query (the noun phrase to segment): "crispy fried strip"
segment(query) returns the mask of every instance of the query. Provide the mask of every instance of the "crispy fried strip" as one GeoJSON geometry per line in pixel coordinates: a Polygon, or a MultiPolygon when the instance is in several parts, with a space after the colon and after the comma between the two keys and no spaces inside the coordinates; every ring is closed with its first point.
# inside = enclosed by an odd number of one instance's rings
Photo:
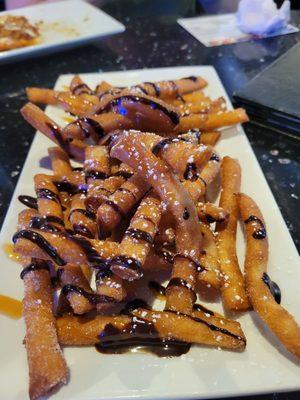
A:
{"type": "Polygon", "coordinates": [[[204,203],[200,201],[197,205],[197,211],[199,219],[207,223],[220,222],[226,222],[229,216],[229,212],[223,208],[221,207],[216,206],[213,204],[208,202],[204,203]]]}
{"type": "Polygon", "coordinates": [[[175,131],[179,133],[183,132],[187,132],[188,130],[195,129],[200,129],[204,126],[207,119],[207,114],[203,113],[199,114],[191,114],[187,116],[181,117],[178,125],[176,126],[175,131]]]}
{"type": "Polygon", "coordinates": [[[71,166],[69,157],[67,153],[60,147],[55,146],[57,147],[52,147],[48,148],[48,153],[50,157],[53,173],[58,177],[63,179],[65,177],[72,174],[72,168],[71,166]]]}
{"type": "Polygon", "coordinates": [[[105,302],[97,304],[97,309],[99,313],[106,314],[113,314],[115,311],[116,304],[122,302],[126,298],[127,294],[127,290],[123,280],[118,276],[114,274],[109,270],[105,270],[103,271],[99,270],[96,274],[96,290],[99,295],[107,296],[114,300],[110,302],[105,302]]]}
{"type": "Polygon", "coordinates": [[[84,142],[75,139],[71,142],[65,142],[62,137],[62,132],[60,127],[52,120],[40,109],[32,103],[27,103],[21,110],[21,114],[27,122],[42,133],[56,144],[60,146],[64,150],[71,156],[80,160],[84,160],[84,153],[86,145],[84,142]]]}
{"type": "Polygon", "coordinates": [[[47,395],[50,390],[59,385],[67,383],[68,373],[67,366],[58,343],[55,321],[52,311],[52,292],[49,272],[45,270],[41,269],[28,272],[24,277],[24,283],[25,289],[23,303],[23,314],[26,326],[26,334],[25,338],[29,371],[29,391],[30,399],[34,400],[47,395]]]}
{"type": "MultiPolygon", "coordinates": [[[[223,324],[216,318],[210,320],[204,317],[195,311],[192,316],[168,311],[156,311],[139,308],[132,311],[132,315],[152,323],[157,331],[160,338],[180,340],[188,343],[192,343],[216,346],[236,350],[244,350],[246,341],[243,333],[238,323],[228,320],[223,324]]],[[[131,317],[121,315],[120,316],[110,317],[97,316],[93,319],[86,319],[81,317],[65,316],[57,320],[58,334],[60,343],[66,345],[93,345],[97,343],[99,334],[108,323],[121,331],[131,322],[131,317]]]]}
{"type": "Polygon", "coordinates": [[[220,267],[223,277],[222,287],[221,290],[224,307],[229,310],[247,310],[250,306],[245,288],[244,278],[240,269],[236,253],[236,238],[237,222],[239,211],[235,193],[239,192],[241,183],[241,170],[237,161],[229,157],[224,157],[221,164],[221,183],[222,187],[219,205],[227,209],[229,213],[228,221],[221,222],[216,225],[216,232],[218,232],[216,238],[220,263],[220,267]]]}
{"type": "Polygon", "coordinates": [[[96,85],[95,92],[97,96],[98,94],[98,96],[104,93],[113,87],[112,85],[105,81],[101,81],[100,83],[96,85]]]}
{"type": "Polygon", "coordinates": [[[98,338],[99,334],[107,324],[111,324],[118,329],[122,329],[126,324],[130,322],[130,317],[125,315],[111,316],[103,316],[98,315],[93,318],[87,317],[80,317],[69,315],[65,315],[57,319],[57,331],[60,345],[81,346],[91,346],[98,342],[98,338]]]}
{"type": "Polygon", "coordinates": [[[111,112],[107,112],[109,113],[98,115],[90,115],[86,117],[79,118],[65,126],[62,131],[62,135],[65,140],[70,138],[74,139],[85,140],[91,137],[95,144],[96,144],[108,133],[117,129],[127,129],[132,127],[132,122],[127,118],[121,115],[111,112]]]}
{"type": "MultiPolygon", "coordinates": [[[[90,286],[88,281],[82,271],[81,266],[72,264],[68,264],[59,268],[59,278],[62,285],[74,285],[79,287],[83,289],[88,292],[92,293],[92,290],[90,286]]],[[[75,314],[84,314],[90,311],[94,308],[94,305],[89,302],[88,299],[75,292],[69,292],[66,296],[75,314]]]]}
{"type": "MultiPolygon", "coordinates": [[[[209,226],[201,222],[200,224],[200,228],[203,240],[202,244],[200,261],[201,265],[207,270],[203,273],[206,273],[206,281],[208,282],[208,286],[211,285],[215,288],[219,289],[221,285],[220,270],[220,265],[218,255],[217,247],[215,241],[214,235],[209,226]]],[[[201,273],[197,276],[201,283],[202,280],[201,273]]]]}
{"type": "Polygon", "coordinates": [[[26,89],[26,93],[29,101],[33,103],[47,104],[56,105],[57,103],[57,94],[58,92],[51,89],[47,89],[34,87],[27,87],[26,89]]]}
{"type": "Polygon", "coordinates": [[[97,215],[97,220],[99,231],[99,237],[102,238],[109,236],[113,229],[120,223],[122,216],[126,215],[132,208],[142,197],[149,188],[149,187],[139,175],[134,175],[125,182],[98,208],[97,215]]]}
{"type": "Polygon", "coordinates": [[[35,189],[37,196],[37,201],[39,214],[46,219],[46,221],[57,227],[62,229],[64,225],[63,214],[58,191],[52,180],[52,176],[49,176],[45,174],[38,174],[34,176],[34,181],[35,189]]]}
{"type": "Polygon", "coordinates": [[[83,82],[79,75],[75,75],[72,79],[70,85],[70,90],[72,94],[77,95],[87,94],[91,94],[93,93],[92,91],[87,84],[83,82]]]}
{"type": "Polygon", "coordinates": [[[221,133],[217,131],[212,131],[208,132],[202,132],[201,135],[201,140],[200,138],[201,143],[206,144],[204,145],[209,145],[214,147],[220,138],[221,137],[221,133]]]}
{"type": "Polygon", "coordinates": [[[209,114],[208,118],[203,124],[200,128],[204,131],[210,131],[226,126],[230,126],[250,121],[244,109],[240,108],[234,110],[230,111],[222,112],[218,112],[213,114],[209,114]]]}
{"type": "Polygon", "coordinates": [[[71,208],[69,215],[69,219],[74,231],[75,232],[83,236],[90,238],[95,238],[96,232],[97,232],[96,217],[94,213],[86,210],[85,201],[87,197],[83,194],[75,194],[72,198],[71,208]]]}
{"type": "Polygon", "coordinates": [[[144,197],[131,221],[129,226],[121,242],[120,247],[119,254],[116,258],[116,262],[112,261],[110,267],[112,271],[123,279],[130,280],[139,279],[142,275],[142,271],[141,269],[152,246],[161,216],[162,209],[161,202],[158,196],[152,191],[144,197]],[[137,261],[139,265],[139,269],[131,268],[134,263],[128,264],[128,259],[133,259],[137,261]]]}
{"type": "MultiPolygon", "coordinates": [[[[195,206],[181,184],[177,179],[169,170],[166,164],[152,154],[146,147],[139,136],[129,132],[124,132],[119,138],[115,145],[111,148],[111,155],[128,164],[148,182],[158,193],[169,209],[174,215],[176,219],[176,245],[178,254],[175,257],[172,276],[172,282],[167,291],[167,307],[179,310],[190,311],[195,300],[194,288],[196,275],[196,268],[203,272],[200,263],[200,257],[201,235],[197,218],[195,206]],[[179,291],[184,295],[178,296],[179,291]]],[[[210,278],[210,274],[200,273],[206,283],[207,281],[206,276],[210,278]]],[[[214,274],[213,269],[210,273],[214,274]]]]}
{"type": "MultiPolygon", "coordinates": [[[[27,229],[26,232],[36,232],[46,240],[51,246],[63,261],[60,265],[64,265],[68,263],[79,265],[83,265],[90,264],[90,265],[99,264],[105,260],[109,259],[117,254],[118,243],[106,241],[101,241],[85,238],[78,235],[74,236],[68,235],[64,233],[53,233],[39,230],[27,229]],[[90,253],[95,249],[95,255],[90,253]]],[[[14,238],[14,251],[24,256],[54,261],[56,262],[55,258],[47,253],[37,244],[26,238],[21,234],[14,238]]]]}
{"type": "Polygon", "coordinates": [[[266,273],[268,258],[268,241],[266,235],[264,220],[260,210],[254,200],[245,194],[239,193],[237,197],[242,220],[244,221],[246,236],[246,246],[245,269],[246,289],[251,303],[254,309],[286,348],[290,352],[300,358],[300,327],[291,314],[275,301],[268,286],[263,279],[266,273]]]}

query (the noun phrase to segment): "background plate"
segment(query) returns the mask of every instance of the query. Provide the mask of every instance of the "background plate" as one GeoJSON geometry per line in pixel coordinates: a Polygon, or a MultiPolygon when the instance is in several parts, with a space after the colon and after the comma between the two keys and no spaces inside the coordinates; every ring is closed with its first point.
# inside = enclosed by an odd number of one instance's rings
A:
{"type": "Polygon", "coordinates": [[[0,64],[18,59],[31,57],[32,55],[43,54],[77,46],[91,41],[97,38],[125,31],[124,25],[99,9],[84,1],[80,0],[67,0],[53,3],[43,4],[2,12],[1,11],[0,16],[7,14],[16,15],[21,15],[27,17],[30,23],[37,23],[42,21],[40,27],[41,39],[41,43],[39,44],[3,52],[0,52],[0,64]]]}
{"type": "MultiPolygon", "coordinates": [[[[193,347],[189,353],[178,358],[168,359],[160,359],[150,354],[101,355],[92,348],[69,348],[64,350],[71,375],[69,384],[53,395],[52,399],[102,399],[134,398],[145,399],[170,399],[209,398],[294,390],[300,389],[299,365],[295,359],[286,352],[277,340],[252,312],[238,316],[246,335],[248,342],[246,352],[238,353],[202,347],[193,347]]],[[[261,208],[266,220],[270,244],[269,273],[272,279],[278,283],[282,291],[282,304],[300,320],[299,302],[300,298],[300,271],[298,254],[282,217],[242,128],[236,127],[225,130],[221,142],[216,146],[221,154],[238,158],[242,167],[242,190],[254,197],[261,208]]],[[[0,285],[0,293],[22,299],[22,282],[19,278],[20,266],[9,259],[3,250],[3,246],[10,242],[16,226],[18,213],[24,207],[16,200],[19,194],[33,194],[33,178],[34,174],[48,171],[39,166],[40,158],[47,155],[47,147],[54,144],[40,134],[35,136],[16,189],[0,235],[2,267],[0,285]]],[[[0,399],[25,399],[28,385],[26,354],[22,342],[24,334],[24,326],[22,321],[16,321],[0,316],[1,346],[0,373],[0,399]]],[[[213,67],[193,66],[195,67],[181,67],[81,75],[82,79],[93,87],[102,79],[119,86],[130,85],[145,81],[180,78],[184,76],[201,75],[210,82],[206,92],[214,98],[224,96],[229,103],[229,99],[213,67]]],[[[59,122],[63,122],[63,112],[49,106],[46,113],[59,122]]],[[[65,75],[57,79],[56,90],[70,82],[71,76],[65,75]]],[[[240,229],[238,235],[238,252],[241,261],[244,253],[244,246],[240,229]]],[[[222,310],[221,304],[213,303],[211,309],[222,310]]]]}

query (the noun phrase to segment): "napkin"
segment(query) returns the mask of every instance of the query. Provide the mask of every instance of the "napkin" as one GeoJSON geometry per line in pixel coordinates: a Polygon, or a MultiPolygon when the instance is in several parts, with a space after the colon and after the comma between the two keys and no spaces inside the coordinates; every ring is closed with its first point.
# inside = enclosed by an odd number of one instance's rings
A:
{"type": "Polygon", "coordinates": [[[239,4],[237,14],[236,13],[238,27],[242,32],[257,35],[266,35],[280,30],[286,27],[290,17],[290,1],[285,0],[279,10],[273,0],[241,0],[239,4]]]}

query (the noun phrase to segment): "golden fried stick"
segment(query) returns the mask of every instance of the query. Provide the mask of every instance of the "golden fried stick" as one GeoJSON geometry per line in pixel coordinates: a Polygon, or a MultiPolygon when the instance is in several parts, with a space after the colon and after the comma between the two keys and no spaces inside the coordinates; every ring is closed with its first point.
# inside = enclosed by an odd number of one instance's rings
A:
{"type": "Polygon", "coordinates": [[[31,226],[30,225],[32,218],[39,216],[39,214],[37,210],[33,209],[23,209],[18,215],[18,224],[17,229],[20,230],[27,229],[31,226]]]}
{"type": "Polygon", "coordinates": [[[157,232],[158,226],[161,216],[162,209],[161,202],[158,196],[152,191],[144,197],[130,223],[120,244],[119,253],[111,262],[110,269],[116,274],[122,278],[130,281],[142,277],[142,268],[148,254],[154,242],[154,238],[157,232]]]}
{"type": "Polygon", "coordinates": [[[117,254],[118,244],[114,242],[93,240],[77,235],[73,236],[63,232],[54,233],[35,229],[26,229],[20,231],[14,235],[13,239],[15,252],[23,256],[36,258],[54,261],[58,266],[63,266],[69,263],[79,265],[84,265],[88,264],[92,266],[96,265],[100,265],[117,254]]]}
{"type": "Polygon", "coordinates": [[[112,324],[116,329],[121,329],[130,322],[130,317],[125,315],[111,316],[103,316],[98,315],[93,318],[89,317],[68,315],[65,315],[57,319],[57,331],[60,345],[68,346],[91,346],[98,342],[98,338],[99,334],[107,324],[112,324]]]}
{"type": "Polygon", "coordinates": [[[137,175],[134,175],[125,182],[98,208],[97,215],[97,221],[99,232],[99,237],[102,238],[109,236],[112,231],[120,222],[122,217],[126,215],[132,208],[142,197],[149,188],[142,178],[137,175]]]}
{"type": "Polygon", "coordinates": [[[86,145],[84,142],[75,139],[67,142],[63,140],[62,135],[62,131],[60,127],[52,120],[40,109],[32,103],[27,103],[21,110],[22,115],[27,122],[42,133],[56,144],[60,146],[65,152],[71,156],[80,160],[84,160],[84,153],[86,145]]]}
{"type": "Polygon", "coordinates": [[[187,116],[183,116],[181,117],[179,122],[175,129],[175,132],[179,133],[184,132],[186,132],[192,129],[202,129],[205,123],[208,118],[207,114],[203,113],[199,114],[191,114],[187,116]]]}
{"type": "Polygon", "coordinates": [[[94,108],[94,114],[101,114],[109,112],[120,114],[131,120],[134,128],[144,131],[153,132],[161,132],[165,134],[173,131],[175,127],[179,122],[179,111],[174,107],[157,98],[141,94],[136,95],[123,90],[121,94],[113,95],[106,98],[106,96],[100,100],[100,105],[94,108]]]}
{"type": "MultiPolygon", "coordinates": [[[[204,273],[207,275],[206,280],[208,281],[207,286],[212,285],[214,288],[219,289],[221,285],[220,270],[220,265],[217,248],[214,236],[209,226],[201,222],[200,223],[200,228],[202,236],[202,242],[200,262],[201,264],[206,270],[204,273]]],[[[197,276],[200,281],[202,280],[201,274],[197,276]]]]}
{"type": "Polygon", "coordinates": [[[207,223],[221,222],[225,222],[227,221],[229,216],[229,212],[225,209],[221,207],[216,206],[213,204],[208,202],[204,203],[200,201],[197,205],[197,213],[200,220],[207,223]]]}
{"type": "Polygon", "coordinates": [[[34,176],[35,192],[36,190],[38,208],[39,214],[44,218],[46,223],[50,223],[58,228],[63,229],[64,223],[63,214],[58,191],[52,180],[54,178],[45,174],[38,174],[34,176]]]}
{"type": "MultiPolygon", "coordinates": [[[[162,200],[173,214],[176,219],[176,247],[178,253],[175,258],[174,263],[171,284],[168,289],[168,297],[170,306],[176,303],[175,309],[191,309],[195,298],[194,288],[196,273],[196,269],[200,271],[200,276],[203,276],[203,280],[211,282],[211,275],[202,272],[207,270],[201,268],[200,259],[201,233],[199,227],[195,207],[190,198],[180,183],[170,171],[165,163],[153,155],[142,142],[140,137],[130,132],[124,132],[118,139],[111,150],[111,156],[119,159],[129,165],[139,174],[158,192],[162,200]],[[178,296],[178,290],[186,294],[183,296],[178,296]],[[184,277],[181,282],[181,276],[184,277]]],[[[214,274],[213,269],[210,273],[214,274]]]]}
{"type": "MultiPolygon", "coordinates": [[[[201,344],[221,347],[236,350],[244,350],[246,342],[242,330],[235,326],[230,330],[223,327],[219,327],[203,318],[195,315],[191,316],[180,313],[168,311],[158,311],[138,308],[130,312],[133,318],[127,316],[105,317],[99,316],[87,321],[84,318],[68,316],[61,318],[57,320],[59,340],[61,344],[84,345],[95,345],[99,340],[99,332],[104,329],[105,325],[112,324],[117,330],[115,334],[118,334],[118,340],[122,341],[122,334],[125,336],[130,332],[131,337],[134,337],[137,328],[140,323],[149,322],[152,326],[152,333],[148,336],[153,338],[164,339],[166,345],[169,340],[177,340],[189,343],[201,344]]],[[[113,339],[113,333],[112,336],[107,335],[107,340],[113,339]]],[[[101,340],[106,340],[105,335],[101,335],[101,340]]]]}
{"type": "Polygon", "coordinates": [[[240,213],[245,227],[246,239],[245,276],[247,293],[254,309],[286,348],[290,352],[300,358],[300,327],[297,323],[292,315],[279,304],[275,300],[272,294],[273,286],[271,281],[266,272],[268,260],[268,241],[267,239],[264,220],[260,210],[254,200],[244,194],[240,193],[237,196],[240,213]]]}
{"type": "Polygon", "coordinates": [[[70,123],[64,127],[62,131],[62,135],[65,140],[70,139],[86,140],[87,138],[91,138],[95,144],[96,144],[108,133],[117,129],[127,129],[132,127],[132,122],[127,118],[121,115],[111,112],[106,113],[98,115],[91,115],[82,117],[70,123]]]}
{"type": "Polygon", "coordinates": [[[113,87],[112,85],[105,81],[101,81],[100,83],[96,85],[95,92],[97,96],[98,94],[98,96],[106,92],[113,87]]]}
{"type": "Polygon", "coordinates": [[[215,151],[210,159],[199,174],[195,175],[189,174],[187,176],[188,179],[184,180],[182,183],[186,190],[187,190],[193,201],[196,205],[202,199],[206,192],[206,188],[212,183],[218,174],[220,169],[220,159],[217,153],[215,151]]]}
{"type": "Polygon", "coordinates": [[[219,128],[238,124],[250,121],[244,109],[239,108],[231,111],[220,112],[209,114],[207,119],[200,128],[204,131],[211,131],[219,128]]]}
{"type": "Polygon", "coordinates": [[[96,290],[99,295],[107,297],[111,299],[111,301],[102,302],[97,303],[97,309],[99,313],[106,314],[113,314],[115,311],[115,304],[122,302],[126,298],[127,294],[127,290],[123,280],[109,269],[99,270],[96,274],[96,290]]]}
{"type": "Polygon", "coordinates": [[[220,132],[216,131],[212,131],[208,132],[202,132],[201,135],[201,140],[200,138],[201,143],[206,144],[204,145],[209,145],[214,147],[220,138],[221,134],[220,132]]]}
{"type": "Polygon", "coordinates": [[[34,87],[27,87],[26,89],[26,93],[29,101],[33,103],[55,105],[57,104],[57,99],[56,97],[58,92],[51,89],[40,88],[34,87]]]}
{"type": "Polygon", "coordinates": [[[241,170],[237,161],[227,156],[223,158],[221,165],[221,195],[219,205],[229,211],[229,217],[227,221],[217,223],[216,228],[217,233],[216,238],[220,263],[220,267],[223,277],[221,290],[224,307],[229,310],[247,310],[250,306],[245,288],[244,278],[241,272],[238,261],[236,251],[236,238],[237,222],[239,213],[237,201],[235,194],[240,191],[241,179],[241,170]]]}
{"type": "Polygon", "coordinates": [[[86,209],[85,203],[86,197],[84,194],[75,194],[72,198],[71,209],[68,217],[71,224],[75,233],[76,233],[89,238],[95,238],[97,230],[96,219],[96,215],[91,211],[86,209]]]}
{"type": "MultiPolygon", "coordinates": [[[[90,286],[88,281],[82,271],[81,266],[72,264],[68,264],[58,269],[58,275],[62,286],[67,285],[71,285],[82,288],[87,292],[92,293],[92,290],[90,286]]],[[[65,294],[75,314],[83,314],[88,312],[92,310],[95,306],[85,297],[80,294],[75,292],[70,291],[65,294]]]]}
{"type": "Polygon", "coordinates": [[[67,366],[58,343],[55,320],[52,311],[52,292],[50,276],[47,270],[47,262],[36,261],[22,271],[22,275],[25,289],[23,303],[23,315],[25,320],[26,330],[25,340],[29,370],[29,393],[30,399],[34,400],[47,395],[51,389],[67,382],[68,376],[67,366]]]}
{"type": "Polygon", "coordinates": [[[83,82],[79,75],[75,75],[72,79],[70,85],[70,90],[72,94],[76,95],[89,94],[93,94],[93,92],[86,83],[83,82]]]}
{"type": "Polygon", "coordinates": [[[54,174],[55,175],[61,179],[68,176],[72,174],[72,168],[68,154],[60,147],[55,146],[57,147],[52,147],[48,148],[48,152],[51,162],[52,169],[54,174]]]}

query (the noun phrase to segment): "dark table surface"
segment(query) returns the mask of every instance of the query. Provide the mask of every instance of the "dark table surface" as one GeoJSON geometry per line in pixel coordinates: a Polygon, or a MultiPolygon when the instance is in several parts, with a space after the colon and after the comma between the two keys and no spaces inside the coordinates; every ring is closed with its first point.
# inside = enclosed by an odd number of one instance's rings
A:
{"type": "MultiPolygon", "coordinates": [[[[2,223],[21,170],[34,135],[33,129],[21,119],[19,110],[26,100],[24,88],[30,86],[52,87],[60,74],[93,72],[187,65],[213,65],[219,74],[229,95],[241,87],[250,79],[298,42],[300,41],[300,33],[219,47],[206,48],[176,23],[177,17],[193,16],[201,10],[201,6],[195,7],[195,1],[158,0],[117,0],[102,2],[102,9],[121,21],[127,26],[125,32],[73,50],[6,65],[0,66],[0,204],[0,223],[2,223]]],[[[300,150],[300,142],[264,129],[247,124],[245,130],[297,247],[300,248],[299,178],[300,150]]],[[[300,398],[300,392],[294,393],[247,397],[247,399],[274,400],[295,400],[300,398]]],[[[227,2],[216,0],[214,12],[231,11],[227,2]],[[226,9],[222,6],[224,2],[226,9]]],[[[292,11],[293,24],[300,26],[300,11],[292,11]]],[[[205,12],[209,12],[209,2],[203,0],[202,5],[205,12]]]]}

